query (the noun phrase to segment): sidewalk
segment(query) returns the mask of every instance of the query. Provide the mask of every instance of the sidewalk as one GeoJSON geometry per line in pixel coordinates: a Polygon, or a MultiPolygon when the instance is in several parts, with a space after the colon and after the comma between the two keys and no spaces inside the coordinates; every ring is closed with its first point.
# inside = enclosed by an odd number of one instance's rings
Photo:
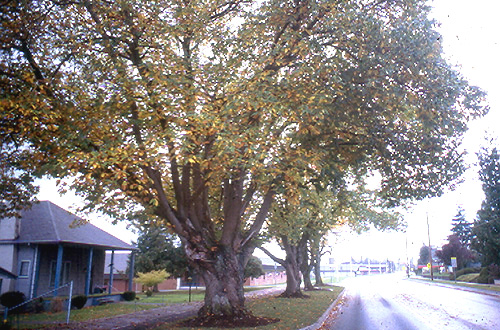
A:
{"type": "MultiPolygon", "coordinates": [[[[202,305],[202,302],[191,302],[193,303],[176,304],[158,308],[136,312],[129,314],[121,315],[108,318],[100,319],[89,321],[66,324],[59,324],[53,327],[43,329],[56,330],[62,329],[69,330],[145,330],[161,323],[172,322],[195,316],[197,312],[202,305]]],[[[284,291],[284,286],[279,286],[272,288],[248,292],[244,295],[247,299],[258,298],[269,295],[276,295],[284,291]]]]}

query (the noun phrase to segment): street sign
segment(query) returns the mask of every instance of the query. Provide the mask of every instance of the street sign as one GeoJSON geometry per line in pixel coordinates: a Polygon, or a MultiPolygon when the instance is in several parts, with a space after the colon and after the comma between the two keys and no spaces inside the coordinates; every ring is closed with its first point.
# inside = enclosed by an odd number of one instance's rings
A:
{"type": "Polygon", "coordinates": [[[457,258],[455,257],[451,257],[451,263],[452,267],[456,268],[457,266],[457,258]]]}

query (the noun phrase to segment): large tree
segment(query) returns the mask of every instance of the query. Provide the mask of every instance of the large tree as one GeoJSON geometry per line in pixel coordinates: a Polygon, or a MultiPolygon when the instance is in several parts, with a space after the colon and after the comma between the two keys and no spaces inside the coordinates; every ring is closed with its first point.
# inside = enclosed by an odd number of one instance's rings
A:
{"type": "Polygon", "coordinates": [[[472,231],[474,236],[472,244],[473,249],[480,253],[484,265],[488,265],[493,264],[500,265],[500,155],[497,148],[483,148],[479,155],[479,177],[482,182],[482,186],[485,197],[482,203],[481,208],[477,213],[477,217],[474,223],[472,231]]]}
{"type": "Polygon", "coordinates": [[[72,186],[92,206],[119,218],[142,211],[161,225],[170,227],[183,242],[189,263],[200,273],[208,287],[200,317],[238,316],[245,315],[242,271],[254,247],[253,240],[262,228],[277,185],[293,195],[301,174],[312,170],[327,175],[326,162],[341,172],[353,164],[380,171],[383,196],[393,204],[404,198],[441,194],[443,185],[459,175],[463,167],[456,147],[469,119],[484,114],[480,92],[466,83],[441,57],[440,37],[427,17],[429,9],[422,0],[371,1],[299,0],[288,1],[200,0],[144,1],[140,0],[10,1],[1,4],[0,83],[4,91],[0,100],[2,116],[18,123],[18,137],[31,155],[23,164],[24,170],[72,178],[72,186]]]}

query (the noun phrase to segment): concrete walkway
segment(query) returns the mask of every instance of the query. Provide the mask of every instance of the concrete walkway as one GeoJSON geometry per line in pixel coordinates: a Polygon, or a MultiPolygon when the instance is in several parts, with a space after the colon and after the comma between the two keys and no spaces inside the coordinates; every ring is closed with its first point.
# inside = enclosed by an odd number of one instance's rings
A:
{"type": "MultiPolygon", "coordinates": [[[[197,312],[202,305],[202,302],[191,302],[193,303],[176,304],[153,309],[135,312],[130,314],[120,315],[108,318],[100,319],[89,321],[66,324],[60,324],[44,329],[57,330],[55,329],[78,330],[144,330],[153,327],[162,323],[178,321],[187,318],[195,316],[197,312]]],[[[283,285],[271,288],[248,292],[244,295],[248,299],[258,298],[269,295],[276,295],[284,291],[283,285]]]]}

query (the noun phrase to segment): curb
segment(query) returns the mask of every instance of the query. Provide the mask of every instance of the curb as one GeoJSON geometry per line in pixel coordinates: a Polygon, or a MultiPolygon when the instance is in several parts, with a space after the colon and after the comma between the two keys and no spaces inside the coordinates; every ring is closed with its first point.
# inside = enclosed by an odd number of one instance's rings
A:
{"type": "Polygon", "coordinates": [[[299,329],[300,330],[316,330],[320,328],[330,314],[333,309],[337,304],[339,301],[343,296],[346,290],[345,287],[338,296],[327,309],[318,320],[313,324],[303,328],[299,329]]]}

